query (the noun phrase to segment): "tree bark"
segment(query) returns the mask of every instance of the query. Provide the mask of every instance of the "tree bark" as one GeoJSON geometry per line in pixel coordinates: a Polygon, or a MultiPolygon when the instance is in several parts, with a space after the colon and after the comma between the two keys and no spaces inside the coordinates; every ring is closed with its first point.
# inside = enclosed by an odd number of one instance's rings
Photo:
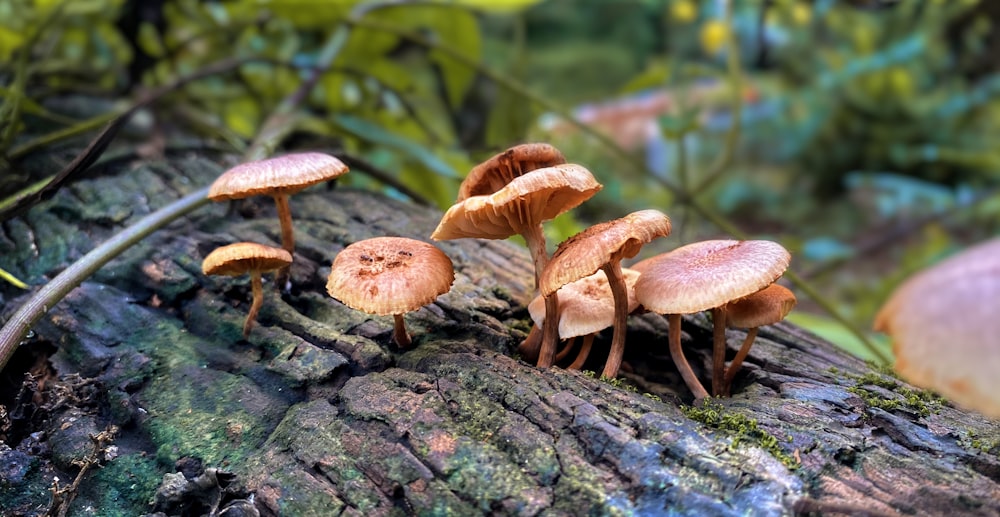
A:
{"type": "MultiPolygon", "coordinates": [[[[270,199],[251,200],[241,216],[215,204],[153,236],[116,260],[50,310],[22,351],[57,349],[49,359],[62,384],[74,373],[98,388],[76,403],[50,404],[56,393],[35,386],[51,416],[0,453],[0,461],[28,461],[32,444],[49,447],[22,476],[0,471],[0,514],[17,514],[46,505],[53,475],[70,480],[88,432],[118,424],[118,456],[87,476],[73,505],[98,507],[100,514],[181,513],[159,484],[177,465],[192,479],[214,480],[212,502],[220,508],[250,500],[261,515],[575,514],[782,515],[801,513],[891,515],[1000,515],[1000,433],[997,423],[938,401],[791,325],[764,327],[735,382],[732,397],[689,411],[692,398],[668,356],[666,320],[651,314],[630,317],[622,383],[603,382],[584,372],[537,368],[512,356],[531,325],[525,308],[533,289],[533,268],[525,250],[510,243],[469,239],[435,243],[455,261],[455,287],[431,305],[405,316],[414,346],[403,351],[391,343],[392,319],[354,312],[327,296],[323,287],[334,255],[349,243],[383,234],[428,239],[441,213],[366,191],[317,187],[293,197],[297,242],[291,292],[283,293],[267,282],[259,322],[245,341],[240,334],[250,300],[249,278],[206,277],[199,272],[202,258],[217,246],[243,240],[280,245],[279,225],[270,199]]],[[[36,285],[134,219],[214,179],[224,168],[198,156],[113,171],[71,186],[20,218],[2,224],[0,266],[36,285]]],[[[701,315],[683,320],[685,353],[703,384],[710,380],[712,329],[701,315]]],[[[611,338],[609,331],[596,338],[586,369],[600,372],[611,338]]],[[[727,357],[734,355],[745,333],[729,329],[727,357]]],[[[5,313],[25,297],[5,285],[5,313]]],[[[32,405],[12,395],[4,400],[11,410],[32,405]]],[[[14,360],[4,375],[18,377],[14,360]]]]}

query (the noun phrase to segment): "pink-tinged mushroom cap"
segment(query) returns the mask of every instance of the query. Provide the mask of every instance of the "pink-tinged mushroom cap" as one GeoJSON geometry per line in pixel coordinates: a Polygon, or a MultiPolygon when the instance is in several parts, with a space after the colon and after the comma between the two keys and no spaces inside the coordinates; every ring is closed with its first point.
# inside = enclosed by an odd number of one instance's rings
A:
{"type": "Polygon", "coordinates": [[[895,369],[907,381],[924,388],[935,390],[960,405],[994,418],[1000,418],[1000,239],[994,239],[963,251],[909,278],[895,290],[875,318],[874,329],[891,335],[896,360],[895,369]]]}
{"type": "MultiPolygon", "coordinates": [[[[599,332],[613,324],[614,316],[614,300],[605,272],[600,270],[593,274],[565,285],[558,290],[559,300],[559,337],[563,339],[599,332]]],[[[622,272],[628,291],[628,308],[631,312],[638,306],[632,288],[639,276],[638,272],[623,267],[622,272]]],[[[538,295],[528,306],[528,310],[535,324],[541,328],[545,318],[544,299],[538,295]]]]}
{"type": "Polygon", "coordinates": [[[332,179],[348,172],[348,167],[337,158],[323,153],[313,152],[291,154],[240,164],[230,169],[217,178],[210,187],[208,198],[214,201],[220,201],[244,198],[256,195],[290,195],[315,184],[332,179]]]}
{"type": "Polygon", "coordinates": [[[635,286],[637,300],[645,309],[662,314],[689,314],[711,309],[752,294],[771,284],[784,273],[790,263],[790,256],[787,250],[778,243],[761,240],[740,241],[732,240],[708,240],[686,245],[638,264],[641,275],[635,286]]]}

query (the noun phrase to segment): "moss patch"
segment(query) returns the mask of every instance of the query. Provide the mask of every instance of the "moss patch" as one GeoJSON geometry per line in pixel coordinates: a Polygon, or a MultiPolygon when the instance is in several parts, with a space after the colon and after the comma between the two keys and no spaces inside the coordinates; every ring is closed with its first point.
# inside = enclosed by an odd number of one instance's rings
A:
{"type": "Polygon", "coordinates": [[[880,371],[867,373],[862,375],[847,375],[855,384],[846,389],[861,398],[868,407],[874,407],[889,411],[900,409],[909,411],[925,417],[940,410],[943,398],[929,390],[915,389],[903,386],[894,375],[889,375],[880,371]]]}
{"type": "Polygon", "coordinates": [[[790,469],[798,468],[799,462],[780,447],[778,438],[758,426],[757,420],[729,410],[717,402],[709,399],[699,406],[681,406],[681,410],[685,416],[710,428],[725,432],[733,438],[732,445],[737,446],[742,440],[758,446],[765,450],[790,469]]]}

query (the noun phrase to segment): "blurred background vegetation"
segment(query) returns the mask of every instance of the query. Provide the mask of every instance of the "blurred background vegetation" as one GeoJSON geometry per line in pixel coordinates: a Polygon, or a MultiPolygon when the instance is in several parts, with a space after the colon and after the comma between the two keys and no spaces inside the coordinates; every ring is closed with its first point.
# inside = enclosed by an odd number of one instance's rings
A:
{"type": "MultiPolygon", "coordinates": [[[[175,152],[241,152],[257,134],[264,119],[315,67],[330,66],[295,118],[295,132],[285,145],[354,156],[390,176],[348,174],[347,184],[421,198],[444,209],[453,202],[459,182],[471,166],[516,142],[551,141],[572,161],[587,166],[606,187],[596,198],[548,227],[552,246],[589,224],[645,208],[658,208],[674,218],[676,233],[643,253],[665,251],[686,242],[726,235],[724,220],[748,236],[777,240],[793,251],[793,269],[856,328],[868,329],[875,310],[901,278],[973,242],[995,235],[998,230],[1000,149],[991,141],[1000,123],[1000,3],[983,0],[704,0],[574,0],[334,1],[0,0],[0,208],[42,184],[70,162],[97,130],[155,88],[171,84],[165,96],[141,109],[89,175],[101,175],[101,163],[114,159],[149,158],[175,152]],[[325,42],[345,36],[344,45],[331,64],[318,62],[325,42]],[[177,80],[201,72],[205,76],[179,85],[177,80]]],[[[794,320],[864,357],[873,357],[844,326],[802,295],[794,320]]],[[[16,275],[25,273],[0,261],[16,275]]]]}

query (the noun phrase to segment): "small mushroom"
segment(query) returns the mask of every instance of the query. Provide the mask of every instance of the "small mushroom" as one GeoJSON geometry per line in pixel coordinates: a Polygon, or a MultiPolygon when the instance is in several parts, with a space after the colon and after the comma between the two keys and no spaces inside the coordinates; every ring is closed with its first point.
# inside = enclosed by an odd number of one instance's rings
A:
{"type": "MultiPolygon", "coordinates": [[[[515,178],[492,194],[471,196],[453,205],[444,215],[431,237],[435,240],[466,238],[504,239],[519,233],[524,238],[534,263],[536,287],[549,259],[541,224],[577,206],[597,193],[603,187],[586,168],[571,163],[533,170],[515,178]]],[[[557,318],[558,302],[555,295],[546,296],[547,323],[542,330],[541,346],[544,350],[547,343],[553,350],[558,337],[557,318]]],[[[539,356],[538,366],[551,366],[554,353],[545,358],[539,356]]]]}
{"type": "Polygon", "coordinates": [[[533,170],[567,163],[564,157],[555,147],[545,143],[527,143],[512,147],[494,156],[471,169],[469,173],[460,185],[456,202],[460,202],[469,197],[480,195],[489,195],[501,189],[515,178],[533,170]]]}
{"type": "Polygon", "coordinates": [[[895,360],[894,369],[907,381],[921,387],[937,391],[960,406],[977,411],[991,418],[1000,418],[1000,320],[997,309],[1000,305],[1000,237],[969,248],[914,275],[898,286],[875,316],[874,329],[886,333],[891,337],[895,360]]]}
{"type": "MultiPolygon", "coordinates": [[[[559,297],[559,338],[566,340],[572,340],[579,336],[584,336],[580,351],[569,369],[581,369],[588,356],[594,339],[597,333],[615,323],[615,301],[606,273],[599,269],[596,273],[566,284],[558,289],[559,297]]],[[[632,288],[639,276],[638,272],[623,267],[621,271],[627,292],[627,308],[630,312],[638,307],[632,288]]],[[[528,306],[528,310],[535,324],[535,328],[544,324],[545,314],[543,297],[539,295],[528,306]]],[[[567,352],[573,347],[571,342],[566,345],[567,352]]]]}
{"type": "MultiPolygon", "coordinates": [[[[611,379],[617,376],[624,352],[627,316],[629,312],[627,289],[622,276],[620,263],[622,259],[634,257],[643,245],[658,237],[669,235],[671,228],[670,218],[656,210],[640,210],[622,218],[597,224],[571,237],[559,245],[541,278],[540,291],[543,296],[549,296],[564,285],[592,274],[598,270],[603,270],[606,274],[615,303],[613,339],[609,356],[602,375],[611,379]]],[[[539,362],[548,354],[554,354],[554,347],[548,350],[543,340],[539,362]]]]}
{"type": "Polygon", "coordinates": [[[250,242],[240,242],[215,249],[205,257],[202,266],[203,273],[207,275],[216,275],[237,276],[250,273],[252,292],[252,304],[244,324],[243,333],[244,338],[248,337],[263,302],[262,273],[287,267],[293,261],[290,253],[283,249],[250,242]]]}
{"type": "Polygon", "coordinates": [[[727,303],[747,296],[773,283],[787,269],[790,259],[789,252],[778,243],[760,240],[743,241],[727,240],[710,240],[690,244],[633,265],[641,274],[635,286],[636,300],[647,310],[668,316],[669,326],[669,351],[685,382],[699,400],[707,397],[708,393],[700,383],[683,355],[680,339],[681,315],[711,310],[713,321],[713,350],[712,391],[714,395],[721,395],[724,380],[726,344],[725,333],[727,303]]]}
{"type": "Polygon", "coordinates": [[[377,237],[356,242],[346,247],[335,257],[326,287],[329,295],[354,309],[377,315],[393,315],[394,321],[393,341],[402,348],[408,348],[412,340],[406,331],[403,314],[417,309],[432,302],[439,296],[449,291],[455,278],[451,259],[435,246],[418,240],[400,237],[377,237]]]}
{"type": "Polygon", "coordinates": [[[774,283],[767,287],[746,297],[729,303],[726,308],[727,326],[748,329],[747,334],[739,350],[726,369],[724,376],[723,390],[726,395],[730,394],[732,382],[748,354],[755,339],[759,327],[776,323],[784,319],[797,303],[797,299],[792,291],[778,284],[774,283]]]}
{"type": "MultiPolygon", "coordinates": [[[[294,236],[288,197],[312,185],[338,177],[348,172],[348,167],[336,157],[317,152],[293,153],[292,154],[240,164],[230,169],[217,178],[210,187],[208,198],[214,201],[240,199],[257,195],[268,195],[274,198],[281,227],[282,247],[290,254],[294,255],[294,236]]],[[[285,272],[281,272],[278,276],[285,276],[285,272]]]]}

